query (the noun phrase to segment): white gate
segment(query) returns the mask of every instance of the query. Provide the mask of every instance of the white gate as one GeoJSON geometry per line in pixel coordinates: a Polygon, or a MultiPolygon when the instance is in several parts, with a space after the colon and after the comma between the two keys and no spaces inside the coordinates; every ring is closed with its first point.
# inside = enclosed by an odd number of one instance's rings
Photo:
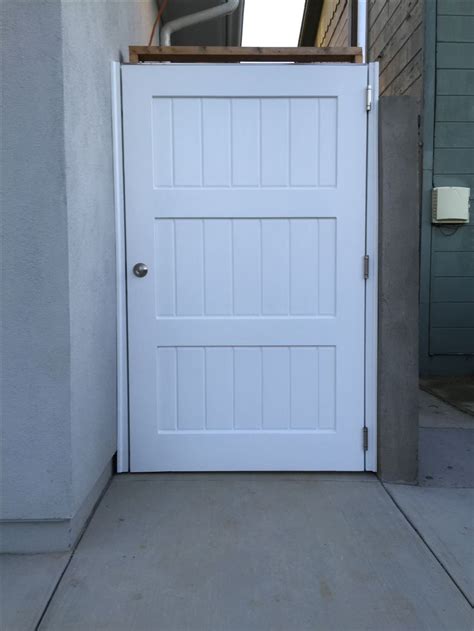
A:
{"type": "Polygon", "coordinates": [[[129,359],[130,471],[279,470],[364,470],[363,428],[366,422],[366,302],[363,259],[366,253],[367,65],[201,64],[123,66],[123,99],[129,359]]]}

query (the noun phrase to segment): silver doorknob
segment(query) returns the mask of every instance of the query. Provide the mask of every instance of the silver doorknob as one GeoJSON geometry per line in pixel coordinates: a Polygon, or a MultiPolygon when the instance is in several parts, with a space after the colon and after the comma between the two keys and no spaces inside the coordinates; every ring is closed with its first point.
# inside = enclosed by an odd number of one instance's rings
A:
{"type": "Polygon", "coordinates": [[[142,278],[147,275],[148,271],[148,267],[143,263],[136,263],[133,268],[133,272],[137,277],[142,278]]]}

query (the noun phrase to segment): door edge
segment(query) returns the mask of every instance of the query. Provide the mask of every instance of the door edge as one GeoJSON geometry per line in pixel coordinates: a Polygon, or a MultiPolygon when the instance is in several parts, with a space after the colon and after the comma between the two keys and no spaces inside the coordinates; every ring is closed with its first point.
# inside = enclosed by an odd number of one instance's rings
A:
{"type": "Polygon", "coordinates": [[[126,262],[125,227],[123,152],[122,117],[122,100],[121,63],[114,60],[111,64],[111,88],[112,122],[113,156],[114,190],[115,223],[116,269],[116,295],[117,301],[116,320],[117,374],[116,378],[117,398],[117,473],[124,473],[129,471],[129,417],[128,394],[128,362],[126,262]]]}

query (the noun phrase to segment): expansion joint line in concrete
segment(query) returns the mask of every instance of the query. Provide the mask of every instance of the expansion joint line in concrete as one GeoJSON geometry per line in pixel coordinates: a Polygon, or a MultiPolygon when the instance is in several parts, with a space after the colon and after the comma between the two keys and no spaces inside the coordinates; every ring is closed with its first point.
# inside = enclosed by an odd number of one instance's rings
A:
{"type": "Polygon", "coordinates": [[[45,605],[38,621],[35,627],[35,631],[39,631],[42,623],[45,617],[49,607],[54,598],[63,578],[69,567],[77,549],[98,507],[110,486],[114,476],[113,474],[105,486],[93,507],[93,508],[81,531],[80,535],[72,548],[70,556],[53,589],[45,605]]]}
{"type": "Polygon", "coordinates": [[[70,564],[75,552],[75,548],[71,552],[70,556],[57,581],[44,607],[40,617],[35,627],[35,631],[39,631],[40,627],[48,609],[52,601],[63,578],[70,564]]]}
{"type": "Polygon", "coordinates": [[[390,499],[411,527],[419,537],[436,561],[453,583],[462,595],[470,607],[474,608],[468,596],[448,569],[444,566],[442,562],[438,557],[433,549],[426,540],[423,535],[406,513],[401,506],[390,492],[386,485],[381,481],[382,486],[390,499]]]}

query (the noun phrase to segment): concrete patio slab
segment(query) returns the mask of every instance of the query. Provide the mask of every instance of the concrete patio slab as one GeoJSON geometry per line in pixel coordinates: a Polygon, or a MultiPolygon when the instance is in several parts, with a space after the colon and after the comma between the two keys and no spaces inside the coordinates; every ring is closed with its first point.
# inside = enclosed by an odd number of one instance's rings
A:
{"type": "Polygon", "coordinates": [[[184,474],[180,475],[122,476],[115,478],[84,535],[44,617],[40,630],[149,630],[172,631],[329,630],[468,631],[472,622],[469,604],[375,478],[302,476],[286,474],[184,474]]]}
{"type": "Polygon", "coordinates": [[[474,607],[474,489],[432,488],[415,487],[391,484],[386,486],[400,508],[421,535],[424,540],[469,600],[474,607]]]}
{"type": "Polygon", "coordinates": [[[461,410],[474,416],[474,376],[459,376],[457,377],[444,377],[424,379],[420,379],[420,384],[423,389],[433,394],[461,410]]]}
{"type": "Polygon", "coordinates": [[[452,429],[470,429],[474,430],[474,416],[473,416],[454,407],[437,397],[420,389],[419,394],[419,426],[425,428],[452,429]]]}
{"type": "Polygon", "coordinates": [[[58,553],[27,555],[0,554],[0,628],[4,631],[34,631],[47,603],[52,594],[69,559],[71,553],[58,553]]]}
{"type": "Polygon", "coordinates": [[[424,486],[462,488],[474,488],[474,430],[466,429],[442,429],[420,428],[419,433],[419,483],[424,486]]]}

